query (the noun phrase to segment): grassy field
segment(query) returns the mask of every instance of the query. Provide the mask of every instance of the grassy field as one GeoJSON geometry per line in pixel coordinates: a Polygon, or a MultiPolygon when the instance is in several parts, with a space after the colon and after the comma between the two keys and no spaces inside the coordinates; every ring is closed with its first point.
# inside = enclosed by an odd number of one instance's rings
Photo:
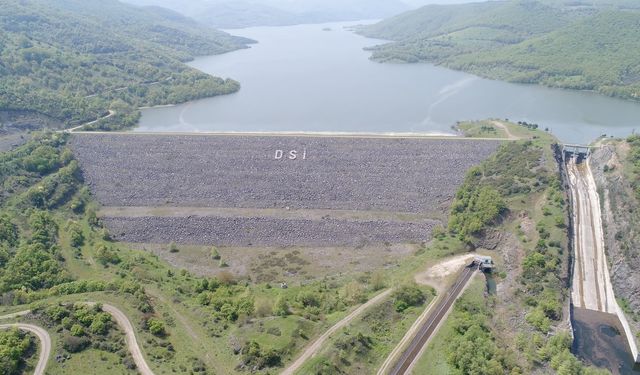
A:
{"type": "Polygon", "coordinates": [[[427,287],[421,287],[427,298],[421,305],[399,312],[394,307],[393,296],[365,311],[361,316],[333,336],[324,346],[322,350],[299,370],[296,374],[331,374],[335,373],[346,374],[374,374],[380,366],[402,338],[406,332],[426,307],[430,304],[434,297],[434,289],[427,287]]]}
{"type": "Polygon", "coordinates": [[[491,120],[484,120],[482,121],[471,121],[461,122],[456,125],[457,129],[461,130],[466,137],[479,138],[502,138],[500,139],[509,138],[505,130],[501,128],[496,126],[491,120]]]}

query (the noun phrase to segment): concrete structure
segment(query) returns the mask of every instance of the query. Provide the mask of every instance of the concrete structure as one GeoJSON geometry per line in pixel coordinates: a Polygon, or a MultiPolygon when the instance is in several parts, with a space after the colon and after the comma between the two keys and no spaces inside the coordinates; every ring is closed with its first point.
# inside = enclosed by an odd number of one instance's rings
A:
{"type": "Polygon", "coordinates": [[[494,269],[494,264],[492,258],[489,256],[481,256],[479,255],[474,257],[474,264],[477,265],[479,270],[485,272],[490,272],[494,269]]]}
{"type": "Polygon", "coordinates": [[[595,181],[588,162],[582,160],[590,155],[590,148],[573,145],[564,145],[563,150],[563,158],[569,156],[566,160],[566,167],[570,189],[570,198],[572,210],[574,259],[572,282],[571,303],[575,307],[617,315],[624,329],[635,362],[640,364],[640,356],[633,332],[625,315],[615,298],[605,250],[600,201],[595,181]]]}
{"type": "Polygon", "coordinates": [[[562,154],[563,162],[567,163],[566,162],[571,159],[574,158],[580,161],[587,159],[589,157],[594,146],[583,145],[573,144],[562,144],[562,154]]]}

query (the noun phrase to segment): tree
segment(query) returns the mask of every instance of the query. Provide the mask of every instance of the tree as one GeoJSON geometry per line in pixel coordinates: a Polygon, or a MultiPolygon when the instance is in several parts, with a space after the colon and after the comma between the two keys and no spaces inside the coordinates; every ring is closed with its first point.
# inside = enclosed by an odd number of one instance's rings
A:
{"type": "Polygon", "coordinates": [[[31,154],[23,159],[23,165],[26,170],[39,173],[42,175],[46,174],[58,168],[61,164],[59,159],[57,150],[53,147],[48,145],[40,145],[31,152],[31,154]]]}
{"type": "Polygon", "coordinates": [[[58,226],[49,212],[38,210],[31,214],[28,221],[29,226],[32,232],[31,243],[38,243],[43,245],[47,249],[51,248],[56,242],[58,230],[58,226]]]}
{"type": "Polygon", "coordinates": [[[18,229],[14,223],[11,220],[8,215],[2,214],[0,217],[0,243],[4,242],[8,244],[11,248],[17,244],[18,236],[18,229]]]}
{"type": "Polygon", "coordinates": [[[5,292],[11,290],[25,288],[32,290],[36,290],[53,286],[69,280],[68,276],[51,254],[46,251],[44,246],[40,243],[24,244],[19,247],[14,257],[9,260],[4,271],[2,278],[0,278],[0,290],[5,292]]]}

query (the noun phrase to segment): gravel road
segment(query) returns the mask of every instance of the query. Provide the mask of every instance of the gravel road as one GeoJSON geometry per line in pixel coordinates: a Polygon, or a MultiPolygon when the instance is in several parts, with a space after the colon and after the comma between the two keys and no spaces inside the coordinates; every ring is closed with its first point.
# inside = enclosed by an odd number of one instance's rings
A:
{"type": "Polygon", "coordinates": [[[103,311],[107,312],[114,318],[118,325],[125,333],[125,337],[126,343],[136,365],[138,372],[142,375],[155,375],[152,371],[145,360],[137,341],[132,323],[130,321],[122,311],[112,305],[104,304],[102,306],[103,311]]]}
{"type": "MultiPolygon", "coordinates": [[[[141,375],[154,375],[143,356],[135,336],[135,332],[132,324],[123,312],[114,306],[107,304],[102,304],[102,310],[110,314],[114,319],[120,328],[124,331],[126,339],[126,344],[141,375]]],[[[0,325],[0,329],[6,329],[16,327],[20,329],[29,331],[37,335],[42,345],[42,349],[40,352],[39,361],[34,373],[34,375],[44,375],[46,365],[50,356],[51,348],[51,339],[47,331],[40,327],[29,324],[16,323],[14,324],[8,324],[0,325]]],[[[7,319],[11,319],[27,315],[32,311],[27,310],[6,315],[0,316],[0,320],[7,319]]],[[[95,302],[87,302],[88,305],[95,305],[95,302]]]]}

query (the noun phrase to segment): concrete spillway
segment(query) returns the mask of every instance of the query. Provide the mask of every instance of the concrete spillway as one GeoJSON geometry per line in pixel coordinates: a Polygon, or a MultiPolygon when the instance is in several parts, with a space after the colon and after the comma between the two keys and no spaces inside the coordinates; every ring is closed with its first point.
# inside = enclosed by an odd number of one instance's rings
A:
{"type": "Polygon", "coordinates": [[[632,373],[621,369],[632,367],[627,362],[640,362],[637,345],[627,319],[615,298],[606,255],[599,195],[593,175],[587,161],[579,162],[574,157],[566,160],[566,168],[570,190],[572,207],[574,261],[571,298],[576,339],[574,346],[587,360],[596,365],[607,367],[615,373],[625,374],[632,373]],[[612,332],[619,331],[624,333],[626,339],[617,341],[605,336],[607,331],[603,327],[610,327],[612,332]],[[628,361],[623,352],[631,352],[632,361],[628,361]],[[620,343],[625,347],[620,349],[620,343]]]}
{"type": "Polygon", "coordinates": [[[573,277],[572,302],[574,306],[592,310],[615,314],[618,309],[609,275],[608,265],[604,248],[604,239],[602,227],[599,199],[595,181],[591,173],[588,163],[576,163],[575,158],[568,162],[567,167],[573,205],[575,259],[573,277]]]}

